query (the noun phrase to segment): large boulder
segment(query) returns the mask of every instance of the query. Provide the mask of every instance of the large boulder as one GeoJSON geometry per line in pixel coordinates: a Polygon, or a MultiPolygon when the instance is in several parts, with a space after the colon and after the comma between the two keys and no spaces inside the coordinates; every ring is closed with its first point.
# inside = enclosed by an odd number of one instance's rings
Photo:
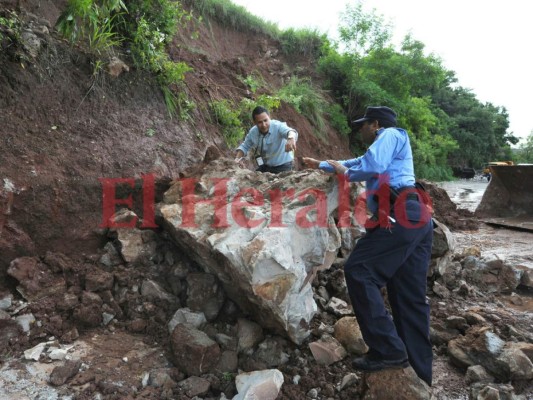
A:
{"type": "Polygon", "coordinates": [[[217,277],[229,297],[243,309],[253,315],[262,326],[286,335],[296,343],[300,343],[309,335],[309,323],[317,310],[308,276],[326,263],[325,256],[328,252],[337,252],[341,246],[342,238],[334,219],[340,202],[345,213],[350,204],[350,197],[357,193],[355,185],[339,191],[337,177],[318,171],[302,171],[275,175],[267,173],[263,174],[237,168],[228,160],[216,160],[205,168],[201,176],[181,179],[172,185],[157,208],[162,223],[179,247],[187,251],[191,258],[207,272],[217,277]]]}

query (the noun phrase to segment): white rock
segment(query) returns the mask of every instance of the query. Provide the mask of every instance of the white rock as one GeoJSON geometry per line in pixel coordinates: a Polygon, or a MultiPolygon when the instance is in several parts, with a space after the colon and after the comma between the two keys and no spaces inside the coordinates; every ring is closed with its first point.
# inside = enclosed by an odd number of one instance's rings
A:
{"type": "Polygon", "coordinates": [[[64,349],[53,349],[53,350],[49,352],[49,355],[50,359],[55,360],[63,360],[67,356],[68,350],[64,349]]]}
{"type": "Polygon", "coordinates": [[[272,400],[276,399],[284,381],[283,375],[278,369],[270,369],[272,370],[255,371],[248,373],[239,374],[236,378],[235,381],[238,394],[232,398],[234,400],[246,400],[251,399],[272,400]]]}
{"type": "Polygon", "coordinates": [[[187,249],[192,259],[221,281],[229,298],[241,307],[258,316],[262,326],[278,331],[284,331],[290,339],[300,345],[309,335],[309,325],[317,310],[308,276],[312,269],[323,265],[328,252],[337,251],[341,245],[341,236],[333,218],[338,207],[339,197],[337,180],[318,171],[301,171],[282,177],[271,178],[269,174],[250,174],[242,170],[234,170],[221,159],[215,161],[207,166],[202,177],[197,180],[195,198],[199,199],[204,196],[212,202],[193,202],[194,224],[183,219],[190,216],[191,204],[183,203],[181,199],[190,199],[190,195],[183,195],[184,183],[180,181],[171,187],[168,201],[159,205],[158,210],[164,221],[165,228],[181,248],[187,249]],[[224,187],[231,200],[214,206],[215,180],[225,176],[229,177],[224,187]],[[256,190],[256,196],[246,204],[244,195],[236,201],[232,195],[242,190],[256,190]],[[294,196],[283,196],[276,207],[269,196],[276,191],[281,193],[294,189],[294,196]],[[223,226],[216,226],[216,221],[223,222],[223,226]],[[171,197],[181,190],[181,196],[171,197]],[[319,213],[322,222],[316,223],[319,213]],[[247,220],[253,224],[242,224],[247,220]]]}
{"type": "Polygon", "coordinates": [[[109,313],[104,312],[102,313],[103,325],[107,325],[113,320],[114,316],[113,314],[109,314],[109,313]]]}
{"type": "Polygon", "coordinates": [[[27,360],[31,360],[38,361],[40,357],[46,346],[46,343],[39,343],[39,344],[30,349],[24,351],[24,358],[27,360]]]}
{"type": "Polygon", "coordinates": [[[9,295],[5,297],[0,299],[0,310],[6,310],[11,307],[12,303],[12,295],[9,295]]]}
{"type": "Polygon", "coordinates": [[[33,314],[26,314],[18,316],[15,319],[19,324],[22,328],[25,333],[29,334],[31,325],[32,324],[36,322],[36,320],[33,314]]]}
{"type": "Polygon", "coordinates": [[[187,308],[183,308],[177,310],[168,324],[169,333],[172,333],[177,324],[184,323],[190,324],[196,328],[200,328],[208,322],[203,312],[194,312],[187,308]]]}

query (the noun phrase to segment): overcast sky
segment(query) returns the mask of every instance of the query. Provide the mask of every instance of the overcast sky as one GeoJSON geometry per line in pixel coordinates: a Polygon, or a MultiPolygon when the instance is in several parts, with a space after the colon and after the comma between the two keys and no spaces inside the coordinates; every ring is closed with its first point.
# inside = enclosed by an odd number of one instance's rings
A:
{"type": "MultiPolygon", "coordinates": [[[[365,0],[363,4],[365,11],[375,10],[394,26],[395,43],[399,43],[408,32],[412,33],[413,38],[424,43],[427,51],[433,53],[441,58],[446,69],[455,71],[459,85],[472,90],[478,100],[505,107],[509,114],[510,130],[518,137],[527,137],[533,129],[533,101],[527,99],[533,96],[533,62],[530,55],[533,35],[533,25],[527,1],[519,0],[496,1],[492,0],[365,0]]],[[[280,28],[315,28],[332,38],[336,38],[340,12],[345,10],[347,4],[355,4],[354,0],[328,0],[324,1],[296,0],[231,0],[236,4],[242,5],[252,13],[266,20],[277,23],[280,28]]]]}

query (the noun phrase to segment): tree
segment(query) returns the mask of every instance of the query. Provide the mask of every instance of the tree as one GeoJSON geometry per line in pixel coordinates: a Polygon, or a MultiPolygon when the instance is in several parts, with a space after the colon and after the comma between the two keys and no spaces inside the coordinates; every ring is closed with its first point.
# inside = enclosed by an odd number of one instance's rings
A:
{"type": "Polygon", "coordinates": [[[342,15],[339,31],[340,38],[345,47],[346,52],[363,56],[373,50],[382,48],[389,44],[392,37],[392,25],[384,20],[383,16],[377,14],[375,8],[369,13],[365,13],[363,9],[362,2],[359,0],[353,5],[348,4],[345,11],[342,15]]]}
{"type": "Polygon", "coordinates": [[[533,163],[533,130],[532,130],[527,138],[525,142],[520,144],[519,149],[517,155],[517,161],[523,163],[533,163]]]}

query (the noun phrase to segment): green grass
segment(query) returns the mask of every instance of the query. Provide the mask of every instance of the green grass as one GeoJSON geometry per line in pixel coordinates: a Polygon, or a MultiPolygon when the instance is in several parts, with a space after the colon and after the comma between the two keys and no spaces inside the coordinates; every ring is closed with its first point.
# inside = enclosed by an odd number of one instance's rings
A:
{"type": "Polygon", "coordinates": [[[89,53],[94,54],[98,62],[121,50],[122,43],[127,43],[136,67],[149,71],[157,76],[170,117],[179,114],[180,118],[186,118],[193,107],[185,95],[183,85],[186,73],[192,70],[186,63],[172,60],[165,49],[179,28],[185,26],[192,17],[182,6],[180,1],[166,0],[129,0],[126,5],[122,0],[69,0],[66,8],[60,16],[56,25],[59,32],[70,41],[87,47],[89,53]]]}
{"type": "Polygon", "coordinates": [[[307,28],[299,29],[290,28],[282,32],[280,38],[283,52],[288,56],[300,54],[306,56],[310,56],[317,60],[321,56],[325,47],[329,46],[329,41],[326,35],[319,33],[319,31],[315,29],[311,29],[307,28]]]}
{"type": "MultiPolygon", "coordinates": [[[[183,0],[183,3],[188,5],[205,19],[213,19],[225,26],[234,28],[239,31],[262,33],[272,38],[278,39],[280,34],[277,24],[263,20],[259,17],[252,14],[242,6],[234,4],[229,0],[183,0]]],[[[267,3],[264,7],[268,7],[267,3]]]]}
{"type": "Polygon", "coordinates": [[[325,134],[326,125],[324,117],[327,111],[328,104],[324,97],[320,88],[312,84],[311,80],[307,78],[301,78],[293,76],[286,85],[281,88],[277,93],[280,98],[294,107],[298,112],[306,117],[315,128],[315,136],[324,138],[325,134]]]}

